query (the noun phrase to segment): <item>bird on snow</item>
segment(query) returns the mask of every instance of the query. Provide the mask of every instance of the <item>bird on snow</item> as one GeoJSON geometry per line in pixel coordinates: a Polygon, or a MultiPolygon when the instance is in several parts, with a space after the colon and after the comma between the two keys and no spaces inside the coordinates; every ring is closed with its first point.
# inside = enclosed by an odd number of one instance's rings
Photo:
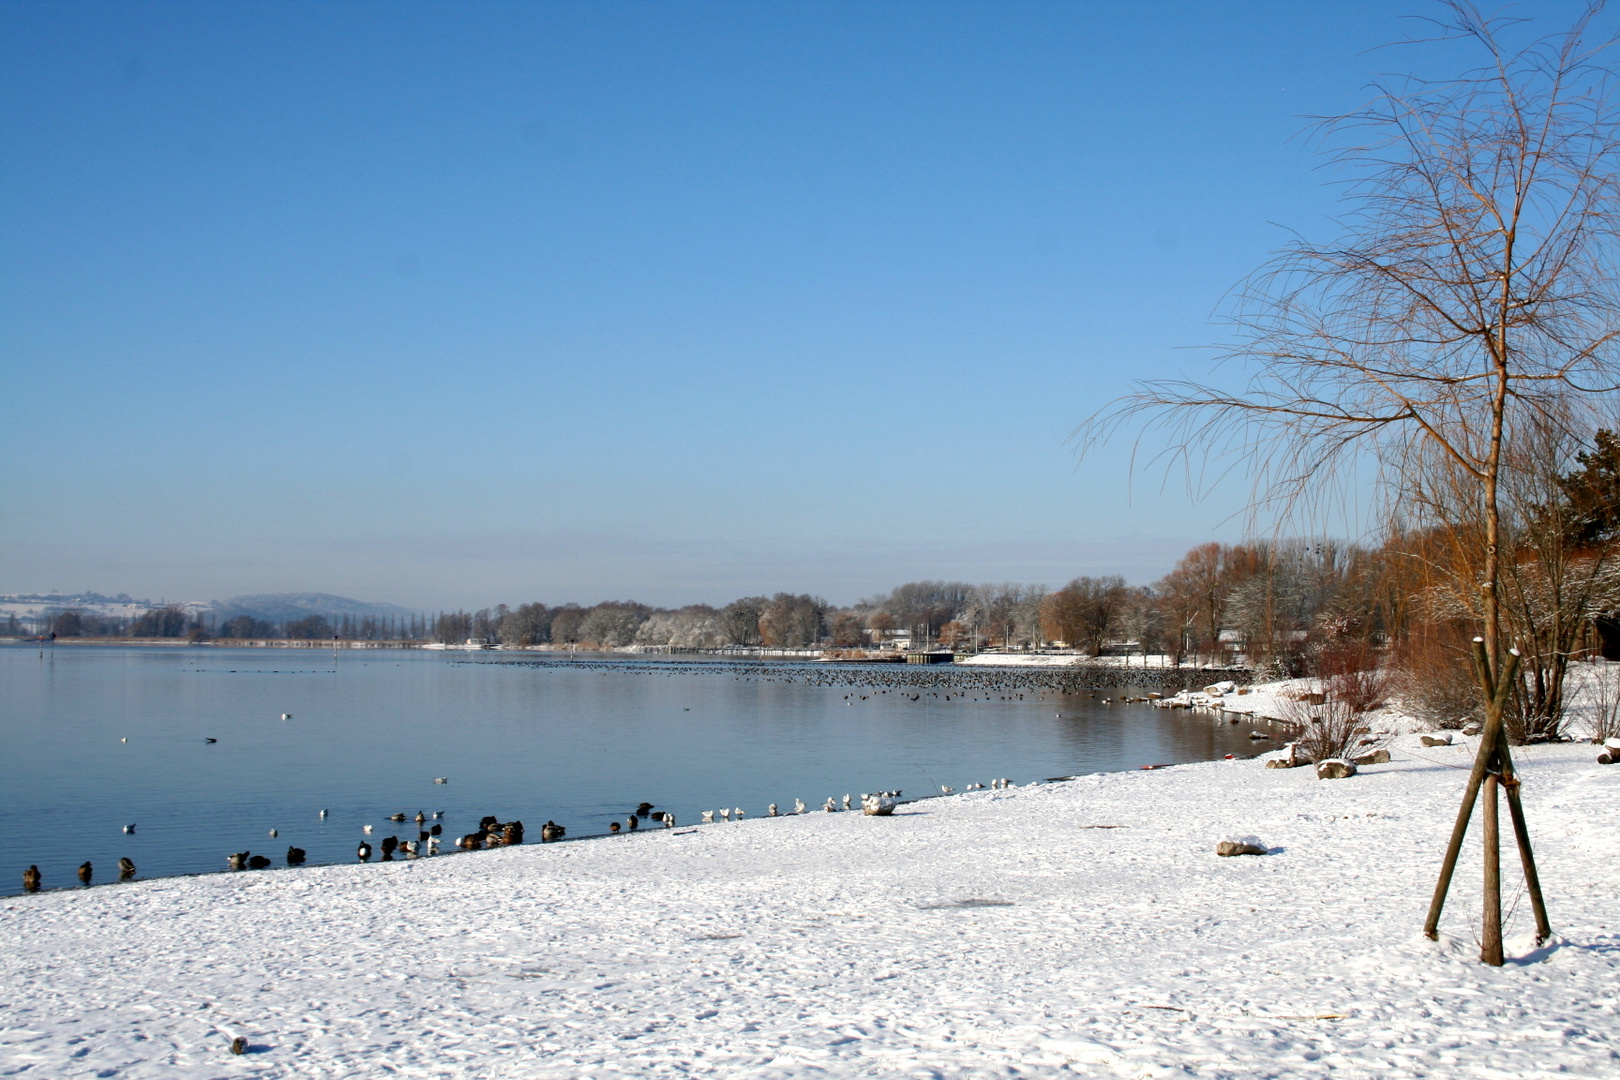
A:
{"type": "Polygon", "coordinates": [[[621,830],[621,825],[617,820],[610,822],[610,833],[617,835],[621,830]]]}
{"type": "Polygon", "coordinates": [[[941,793],[945,795],[954,794],[954,789],[945,785],[941,785],[941,793]]]}
{"type": "Polygon", "coordinates": [[[796,798],[792,814],[803,814],[806,808],[804,802],[800,799],[796,798]]]}
{"type": "Polygon", "coordinates": [[[767,816],[772,817],[779,816],[778,805],[774,803],[768,805],[767,816]]]}

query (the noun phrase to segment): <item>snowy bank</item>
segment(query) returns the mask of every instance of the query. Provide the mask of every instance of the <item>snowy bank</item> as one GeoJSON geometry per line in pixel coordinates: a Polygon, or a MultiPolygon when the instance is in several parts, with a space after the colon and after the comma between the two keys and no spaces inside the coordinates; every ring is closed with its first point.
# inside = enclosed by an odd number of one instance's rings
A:
{"type": "MultiPolygon", "coordinates": [[[[0,1075],[36,1077],[654,1077],[1371,1076],[1613,1076],[1620,981],[1620,767],[1598,765],[1590,744],[1519,750],[1526,802],[1558,941],[1534,951],[1523,901],[1507,921],[1512,962],[1498,970],[1477,964],[1478,846],[1467,852],[1437,945],[1418,933],[1475,740],[1430,749],[1403,735],[1390,762],[1337,782],[1247,761],[1218,762],[927,800],[885,817],[819,813],[400,862],[169,879],[5,898],[0,975],[0,1075]],[[1269,853],[1218,858],[1217,841],[1253,834],[1269,853]]],[[[1510,849],[1503,859],[1511,898],[1518,884],[1510,849]]]]}

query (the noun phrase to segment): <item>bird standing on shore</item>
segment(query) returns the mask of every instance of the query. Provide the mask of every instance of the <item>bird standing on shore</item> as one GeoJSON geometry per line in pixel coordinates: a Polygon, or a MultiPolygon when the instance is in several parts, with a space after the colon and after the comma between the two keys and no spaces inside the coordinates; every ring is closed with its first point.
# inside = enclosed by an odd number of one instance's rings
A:
{"type": "Polygon", "coordinates": [[[796,798],[792,813],[796,815],[805,813],[806,808],[804,802],[800,799],[796,798]]]}
{"type": "Polygon", "coordinates": [[[772,817],[779,816],[778,805],[774,803],[768,804],[767,812],[767,816],[772,817]]]}

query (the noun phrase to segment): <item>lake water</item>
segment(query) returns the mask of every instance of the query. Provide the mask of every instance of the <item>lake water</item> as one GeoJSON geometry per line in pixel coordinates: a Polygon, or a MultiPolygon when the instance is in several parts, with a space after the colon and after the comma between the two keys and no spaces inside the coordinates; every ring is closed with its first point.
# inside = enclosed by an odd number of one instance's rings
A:
{"type": "Polygon", "coordinates": [[[131,857],[142,877],[224,870],[227,853],[249,850],[283,864],[289,844],[306,849],[311,863],[353,861],[364,823],[373,825],[372,843],[387,835],[415,836],[415,824],[388,822],[391,813],[444,810],[445,846],[487,814],[524,821],[530,843],[548,818],[567,827],[570,840],[604,833],[644,800],[674,813],[681,827],[697,823],[701,810],[742,806],[752,818],[801,798],[814,810],[830,796],[900,788],[908,799],[1005,776],[1021,784],[1048,777],[1254,753],[1247,724],[1232,726],[1205,715],[1102,702],[1120,689],[1077,694],[997,684],[995,672],[881,667],[857,670],[779,662],[683,662],[399,650],[340,651],[273,649],[0,646],[0,814],[7,825],[0,847],[0,893],[19,893],[23,868],[37,863],[47,888],[76,884],[76,866],[90,859],[97,885],[116,880],[118,857],[131,857]],[[887,687],[896,678],[932,680],[943,685],[887,687]]]}

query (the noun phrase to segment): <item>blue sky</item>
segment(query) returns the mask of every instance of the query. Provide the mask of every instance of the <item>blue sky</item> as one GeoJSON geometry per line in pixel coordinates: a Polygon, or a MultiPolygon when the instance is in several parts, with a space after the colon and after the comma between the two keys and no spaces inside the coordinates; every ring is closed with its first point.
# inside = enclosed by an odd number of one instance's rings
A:
{"type": "MultiPolygon", "coordinates": [[[[423,607],[634,597],[667,605],[788,589],[845,601],[920,577],[1060,582],[1086,572],[1153,580],[1191,543],[1239,537],[1245,486],[1233,481],[1199,504],[1154,474],[1128,478],[1128,444],[1078,463],[1068,437],[1077,423],[1137,378],[1204,372],[1222,295],[1293,230],[1322,235],[1336,206],[1301,117],[1354,107],[1373,75],[1437,55],[1366,51],[1414,28],[1403,17],[1428,5],[1357,3],[0,4],[0,591],[92,589],[199,599],[262,591],[320,590],[423,607]]],[[[1574,4],[1521,6],[1552,29],[1574,4]]]]}

